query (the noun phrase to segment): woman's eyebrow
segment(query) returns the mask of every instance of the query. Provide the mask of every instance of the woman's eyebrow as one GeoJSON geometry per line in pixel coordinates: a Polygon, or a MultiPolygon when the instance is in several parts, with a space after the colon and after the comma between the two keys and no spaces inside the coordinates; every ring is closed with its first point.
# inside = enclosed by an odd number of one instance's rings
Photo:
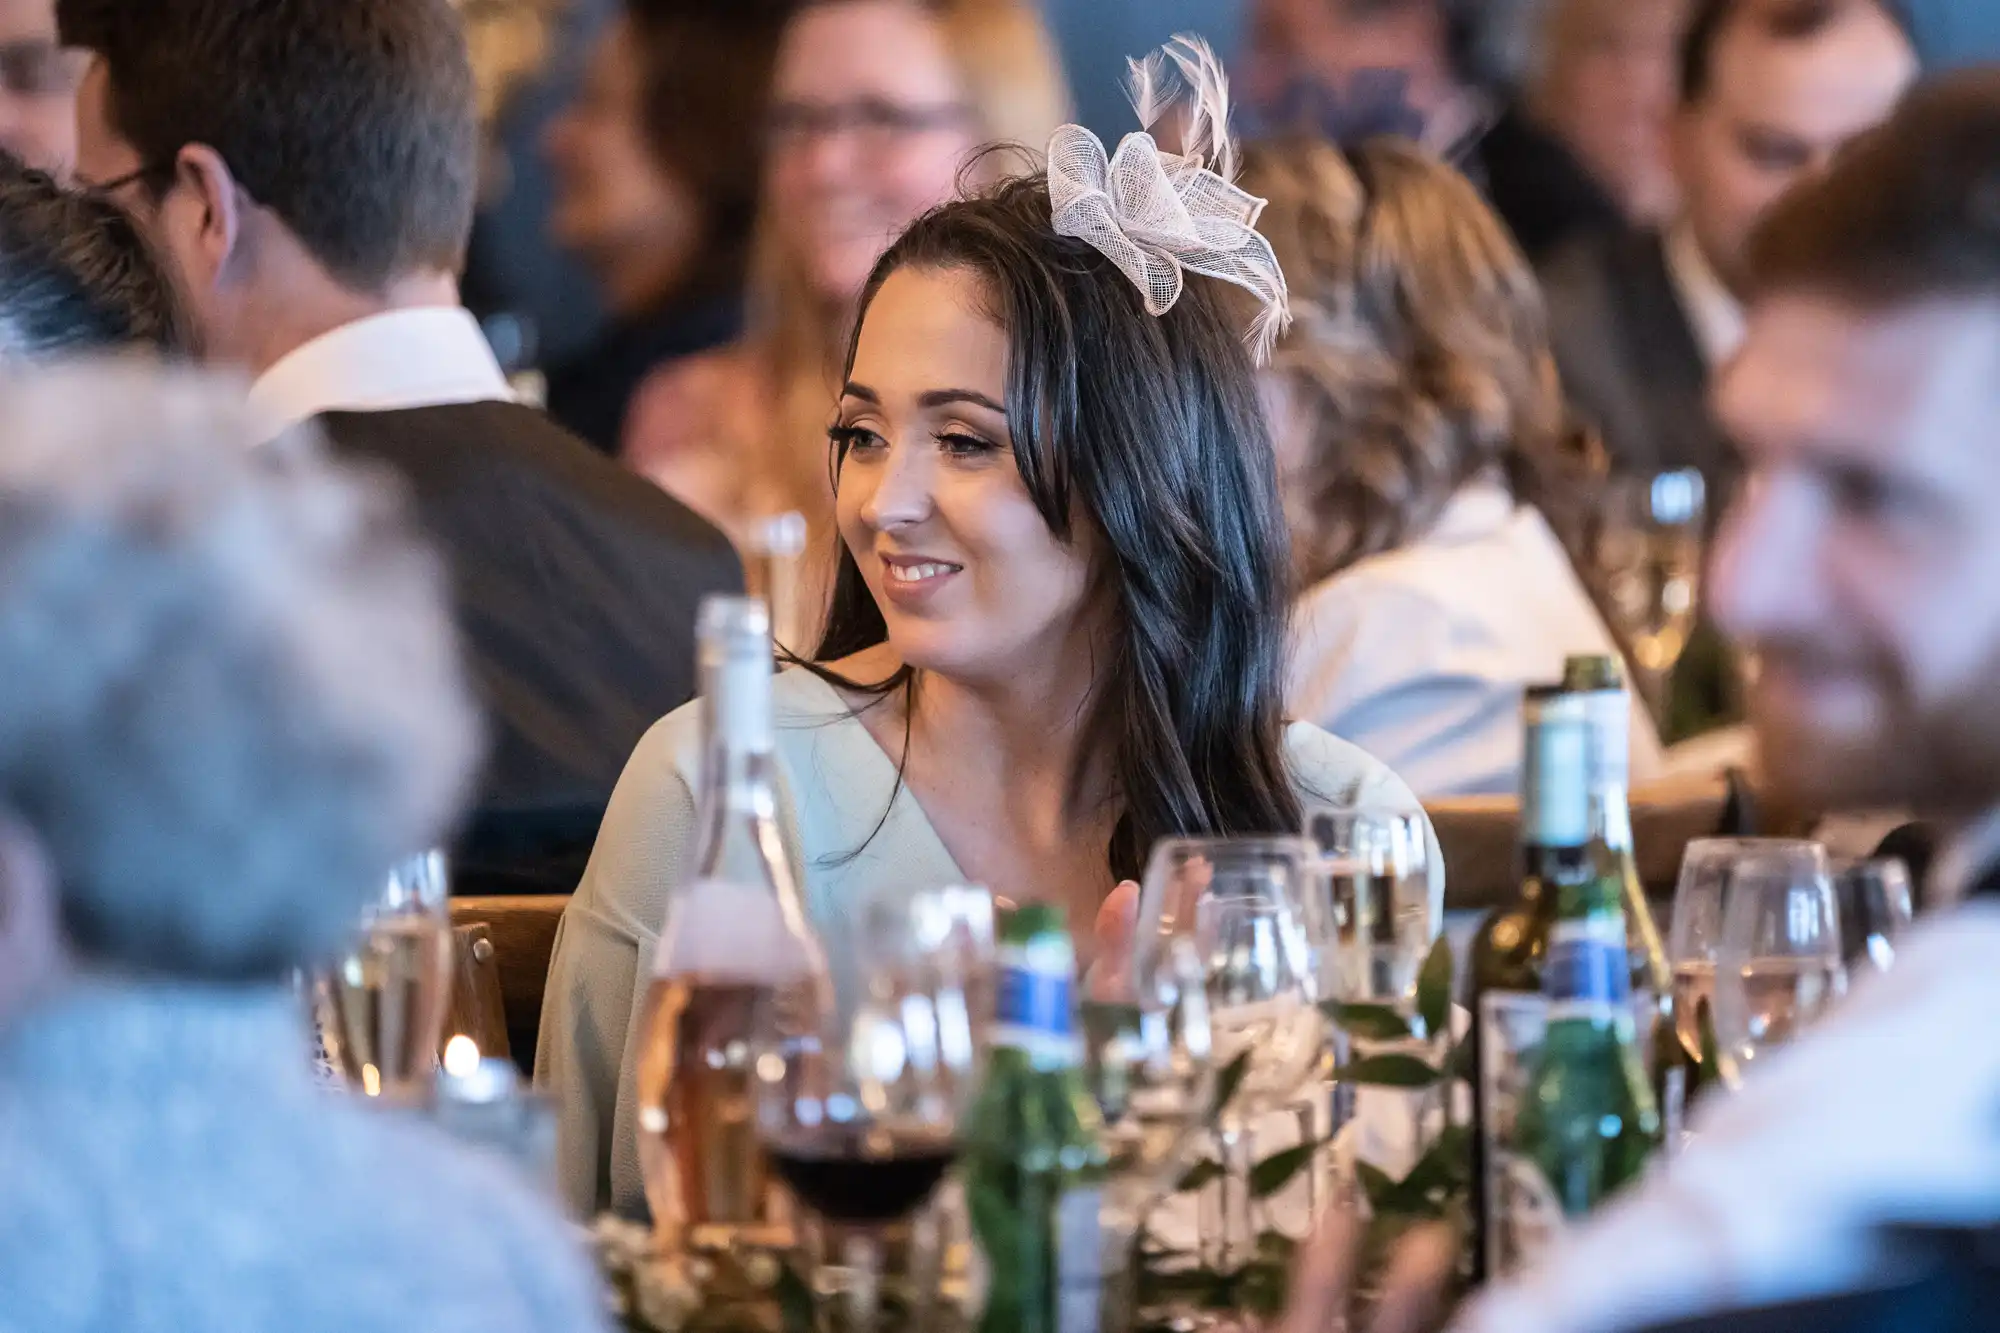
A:
{"type": "Polygon", "coordinates": [[[917,397],[918,406],[927,409],[963,403],[975,405],[987,409],[1004,417],[1007,413],[1005,407],[986,394],[967,389],[938,389],[924,392],[917,397]]]}

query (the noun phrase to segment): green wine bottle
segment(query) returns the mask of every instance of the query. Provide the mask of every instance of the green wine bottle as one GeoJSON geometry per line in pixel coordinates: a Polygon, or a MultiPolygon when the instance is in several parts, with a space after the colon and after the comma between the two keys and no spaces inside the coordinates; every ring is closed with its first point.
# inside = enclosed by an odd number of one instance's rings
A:
{"type": "Polygon", "coordinates": [[[1568,875],[1588,838],[1588,823],[1581,813],[1566,822],[1562,812],[1572,804],[1552,791],[1564,786],[1581,795],[1587,790],[1587,734],[1582,699],[1556,685],[1529,687],[1523,701],[1523,758],[1519,830],[1521,885],[1515,902],[1491,911],[1473,937],[1469,958],[1474,1054],[1471,1192],[1474,1226],[1473,1275],[1476,1280],[1498,1275],[1512,1264],[1501,1207],[1505,1200],[1505,1138],[1525,1074],[1518,1061],[1525,1048],[1537,1039],[1544,1021],[1543,970],[1555,922],[1558,880],[1568,875]]]}
{"type": "Polygon", "coordinates": [[[1100,1222],[1108,1162],[1099,1111],[1083,1082],[1074,998],[1075,952],[1059,908],[1032,904],[1014,913],[1002,926],[999,952],[1000,974],[987,1076],[963,1127],[963,1179],[971,1220],[983,1261],[986,1295],[979,1333],[1096,1333],[1107,1288],[1106,1237],[1100,1222]]]}
{"type": "MultiPolygon", "coordinates": [[[[1584,1216],[1641,1174],[1661,1139],[1660,1115],[1643,1066],[1632,1004],[1623,889],[1617,858],[1600,837],[1591,836],[1574,858],[1564,858],[1556,876],[1557,913],[1543,970],[1547,1022],[1540,1050],[1515,1113],[1509,1141],[1503,1212],[1512,1254],[1529,1259],[1566,1221],[1584,1216]]],[[[1588,824],[1585,809],[1574,809],[1551,823],[1588,824]]],[[[1586,795],[1573,789],[1545,792],[1587,804],[1586,795]]]]}
{"type": "Polygon", "coordinates": [[[1627,948],[1636,1013],[1640,1014],[1640,1037],[1649,1070],[1654,1069],[1679,1046],[1673,1027],[1671,963],[1637,868],[1629,802],[1629,763],[1632,702],[1618,657],[1607,655],[1574,655],[1565,660],[1564,689],[1582,698],[1588,726],[1590,821],[1593,835],[1602,840],[1618,862],[1627,927],[1627,948]]]}

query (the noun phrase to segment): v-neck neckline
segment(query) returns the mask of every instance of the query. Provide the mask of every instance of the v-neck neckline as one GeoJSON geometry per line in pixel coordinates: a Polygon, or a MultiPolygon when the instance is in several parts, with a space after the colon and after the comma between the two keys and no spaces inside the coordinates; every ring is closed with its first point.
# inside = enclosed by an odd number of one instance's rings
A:
{"type": "Polygon", "coordinates": [[[914,850],[933,854],[949,870],[957,883],[969,883],[955,855],[948,848],[914,790],[902,779],[896,763],[849,702],[834,685],[810,670],[796,668],[785,674],[797,677],[807,693],[817,695],[802,712],[831,714],[801,723],[805,727],[822,729],[822,743],[832,739],[839,747],[833,771],[815,775],[829,782],[838,781],[841,770],[865,764],[870,781],[855,781],[850,789],[888,792],[886,815],[880,802],[869,802],[874,808],[862,826],[844,816],[839,822],[856,836],[845,845],[858,848],[872,836],[887,834],[894,825],[905,839],[919,838],[926,844],[914,850]],[[827,735],[829,727],[839,730],[827,735]]]}

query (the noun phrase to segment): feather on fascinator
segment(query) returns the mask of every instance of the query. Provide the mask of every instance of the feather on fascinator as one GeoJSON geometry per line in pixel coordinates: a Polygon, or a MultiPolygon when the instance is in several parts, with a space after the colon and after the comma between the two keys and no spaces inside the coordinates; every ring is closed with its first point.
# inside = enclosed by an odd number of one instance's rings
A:
{"type": "Polygon", "coordinates": [[[1286,281],[1269,243],[1254,227],[1266,202],[1236,187],[1237,153],[1228,131],[1228,84],[1220,62],[1203,39],[1183,33],[1144,60],[1129,60],[1128,93],[1143,128],[1124,136],[1112,154],[1090,130],[1072,123],[1057,128],[1049,143],[1047,169],[1055,232],[1086,242],[1109,258],[1142,292],[1149,314],[1162,316],[1178,301],[1189,271],[1246,288],[1259,299],[1261,309],[1246,337],[1258,365],[1268,363],[1273,344],[1291,321],[1286,281]],[[1162,152],[1150,131],[1170,113],[1181,113],[1183,153],[1162,152]]]}

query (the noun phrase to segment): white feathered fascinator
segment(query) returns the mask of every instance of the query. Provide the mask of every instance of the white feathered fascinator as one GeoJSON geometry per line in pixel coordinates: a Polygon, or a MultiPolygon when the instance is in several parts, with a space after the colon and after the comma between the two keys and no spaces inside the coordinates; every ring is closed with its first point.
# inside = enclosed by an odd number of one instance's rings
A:
{"type": "Polygon", "coordinates": [[[1274,343],[1291,320],[1286,282],[1269,242],[1254,229],[1265,202],[1235,186],[1236,152],[1229,135],[1227,82],[1220,63],[1204,40],[1180,34],[1145,60],[1129,60],[1128,90],[1143,130],[1125,135],[1112,155],[1094,133],[1074,123],[1060,126],[1049,141],[1047,168],[1055,232],[1084,241],[1106,255],[1143,293],[1149,314],[1162,315],[1179,300],[1186,270],[1232,283],[1257,295],[1262,307],[1246,338],[1259,365],[1267,363],[1274,343]],[[1183,115],[1181,155],[1161,151],[1149,130],[1176,110],[1183,115]]]}

